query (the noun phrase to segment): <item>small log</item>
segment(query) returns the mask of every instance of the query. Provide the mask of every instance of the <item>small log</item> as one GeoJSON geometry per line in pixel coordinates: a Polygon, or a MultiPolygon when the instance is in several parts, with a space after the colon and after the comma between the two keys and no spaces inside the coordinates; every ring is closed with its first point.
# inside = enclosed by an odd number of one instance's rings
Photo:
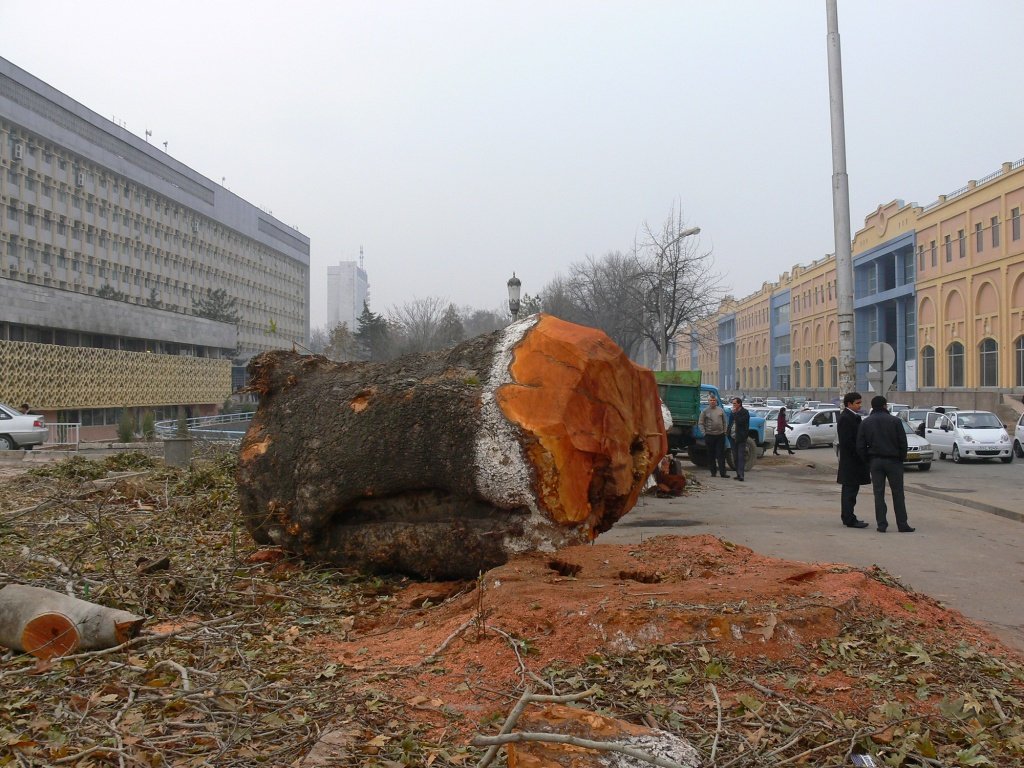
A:
{"type": "Polygon", "coordinates": [[[367,570],[400,572],[437,579],[473,578],[518,552],[548,550],[591,540],[629,512],[667,446],[655,381],[649,370],[636,366],[603,332],[536,314],[501,330],[442,351],[378,364],[333,362],[321,357],[274,350],[251,361],[249,389],[260,393],[260,404],[242,444],[238,474],[240,505],[248,529],[259,544],[275,544],[307,558],[367,570]]]}
{"type": "Polygon", "coordinates": [[[116,646],[136,636],[145,619],[130,613],[85,601],[46,589],[23,585],[9,584],[0,590],[0,645],[44,659],[62,656],[78,650],[97,650],[116,646]]]}

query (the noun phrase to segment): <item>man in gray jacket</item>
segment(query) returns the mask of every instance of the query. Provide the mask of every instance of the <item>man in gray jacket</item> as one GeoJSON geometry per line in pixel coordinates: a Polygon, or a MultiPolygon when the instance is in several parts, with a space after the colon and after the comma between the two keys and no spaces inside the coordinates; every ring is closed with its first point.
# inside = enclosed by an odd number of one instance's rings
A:
{"type": "Polygon", "coordinates": [[[725,438],[727,426],[727,418],[725,412],[719,405],[716,396],[712,394],[709,398],[708,405],[701,413],[698,420],[698,426],[704,432],[706,446],[710,461],[710,469],[712,477],[719,473],[723,477],[729,477],[726,473],[725,452],[725,438]]]}

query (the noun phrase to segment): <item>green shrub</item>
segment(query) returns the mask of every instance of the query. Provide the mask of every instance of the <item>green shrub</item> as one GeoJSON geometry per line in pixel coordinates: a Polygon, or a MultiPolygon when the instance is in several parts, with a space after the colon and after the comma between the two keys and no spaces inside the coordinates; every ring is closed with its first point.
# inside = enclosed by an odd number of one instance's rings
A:
{"type": "Polygon", "coordinates": [[[142,423],[142,431],[143,437],[147,440],[153,440],[155,436],[155,418],[152,412],[147,411],[144,415],[142,423]]]}
{"type": "Polygon", "coordinates": [[[130,411],[126,407],[123,411],[118,423],[117,431],[119,441],[123,443],[129,443],[133,441],[134,437],[134,420],[130,411]]]}

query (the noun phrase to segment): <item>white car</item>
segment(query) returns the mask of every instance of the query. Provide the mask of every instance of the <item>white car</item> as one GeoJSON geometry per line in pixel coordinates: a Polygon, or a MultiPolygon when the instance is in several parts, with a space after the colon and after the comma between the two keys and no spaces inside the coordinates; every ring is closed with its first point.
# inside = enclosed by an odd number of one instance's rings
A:
{"type": "Polygon", "coordinates": [[[43,416],[32,414],[22,414],[16,409],[0,402],[0,451],[12,450],[21,448],[30,449],[45,442],[48,432],[43,416]]]}
{"type": "Polygon", "coordinates": [[[793,414],[788,423],[793,427],[786,433],[790,442],[796,449],[805,449],[817,445],[831,445],[837,442],[837,420],[841,410],[836,408],[821,408],[816,410],[801,410],[793,414]]]}
{"type": "Polygon", "coordinates": [[[932,444],[941,460],[950,455],[956,464],[965,459],[985,459],[998,457],[1004,463],[1011,463],[1013,459],[1012,441],[1004,426],[994,413],[986,411],[971,411],[962,410],[949,413],[929,412],[925,422],[925,438],[932,444]]]}
{"type": "Polygon", "coordinates": [[[1024,458],[1024,414],[1022,414],[1016,425],[1013,443],[1014,452],[1017,458],[1024,458]]]}

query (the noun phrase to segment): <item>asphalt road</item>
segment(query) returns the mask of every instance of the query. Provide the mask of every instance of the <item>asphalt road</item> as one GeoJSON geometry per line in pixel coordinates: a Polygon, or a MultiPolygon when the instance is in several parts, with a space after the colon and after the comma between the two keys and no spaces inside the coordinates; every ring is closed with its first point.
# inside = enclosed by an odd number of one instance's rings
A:
{"type": "Polygon", "coordinates": [[[861,566],[879,565],[907,585],[986,625],[1006,644],[1024,650],[1024,459],[1005,464],[995,461],[956,465],[949,460],[934,462],[930,471],[907,470],[905,477],[908,516],[915,533],[897,533],[889,495],[889,531],[882,535],[875,530],[871,486],[862,486],[857,507],[857,516],[872,523],[868,529],[850,529],[840,525],[840,486],[835,483],[836,457],[832,448],[814,448],[774,458],[770,453],[759,461],[743,482],[711,477],[708,471],[683,463],[702,485],[686,496],[670,500],[646,497],[618,524],[599,538],[600,543],[637,542],[658,534],[712,534],[767,555],[806,562],[841,562],[861,566]]]}

